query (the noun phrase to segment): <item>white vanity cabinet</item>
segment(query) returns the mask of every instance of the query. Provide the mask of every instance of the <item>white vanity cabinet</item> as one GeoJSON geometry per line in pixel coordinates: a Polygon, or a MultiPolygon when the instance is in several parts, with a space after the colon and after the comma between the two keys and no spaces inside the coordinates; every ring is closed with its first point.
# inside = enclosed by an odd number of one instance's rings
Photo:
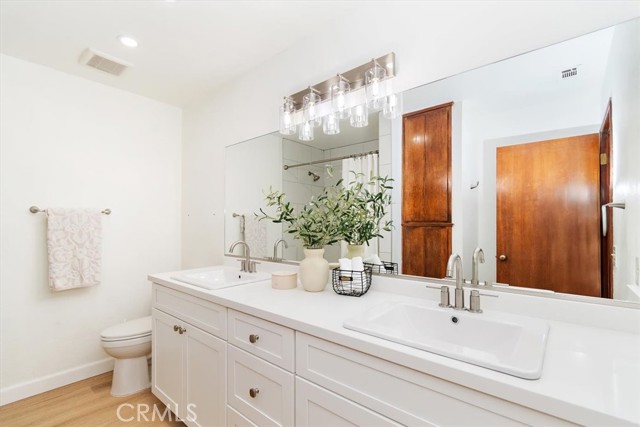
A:
{"type": "Polygon", "coordinates": [[[196,327],[193,323],[204,325],[210,330],[217,330],[216,322],[208,324],[212,319],[218,319],[220,311],[226,315],[226,308],[186,295],[182,295],[154,285],[153,331],[152,342],[152,392],[190,427],[225,426],[226,413],[225,400],[226,342],[210,333],[196,327]],[[169,314],[158,309],[157,300],[169,302],[173,299],[177,304],[170,309],[175,315],[169,314]],[[180,312],[180,308],[191,307],[200,307],[193,311],[180,312]],[[194,322],[186,322],[186,318],[194,322]]]}
{"type": "Polygon", "coordinates": [[[294,331],[283,326],[230,309],[228,315],[227,392],[227,398],[230,411],[236,411],[242,417],[233,417],[234,424],[246,424],[247,421],[261,427],[275,426],[281,427],[294,425],[294,331]]]}
{"type": "Polygon", "coordinates": [[[403,425],[418,426],[548,426],[567,427],[576,425],[567,421],[356,350],[225,306],[225,300],[217,297],[218,304],[154,283],[153,334],[153,392],[190,426],[215,427],[223,425],[241,427],[310,427],[339,426],[386,427],[403,425]],[[187,404],[195,404],[196,421],[189,421],[187,404]]]}
{"type": "MultiPolygon", "coordinates": [[[[296,336],[296,372],[299,376],[403,425],[420,426],[441,426],[445,425],[472,426],[575,426],[571,423],[473,390],[348,348],[340,345],[298,332],[296,336]]],[[[364,423],[359,425],[365,426],[370,424],[364,423]]]]}

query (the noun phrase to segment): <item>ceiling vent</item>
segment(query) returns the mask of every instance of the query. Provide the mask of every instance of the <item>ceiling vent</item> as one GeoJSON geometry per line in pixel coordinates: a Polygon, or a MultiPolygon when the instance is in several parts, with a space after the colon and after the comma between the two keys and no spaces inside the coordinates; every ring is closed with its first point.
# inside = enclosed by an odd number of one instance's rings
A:
{"type": "Polygon", "coordinates": [[[81,55],[79,61],[82,64],[92,67],[110,74],[118,76],[122,74],[127,68],[131,67],[131,64],[126,63],[126,62],[97,51],[91,48],[87,48],[81,55]]]}
{"type": "Polygon", "coordinates": [[[561,78],[564,79],[565,79],[577,76],[578,74],[578,67],[574,67],[561,71],[561,78]]]}

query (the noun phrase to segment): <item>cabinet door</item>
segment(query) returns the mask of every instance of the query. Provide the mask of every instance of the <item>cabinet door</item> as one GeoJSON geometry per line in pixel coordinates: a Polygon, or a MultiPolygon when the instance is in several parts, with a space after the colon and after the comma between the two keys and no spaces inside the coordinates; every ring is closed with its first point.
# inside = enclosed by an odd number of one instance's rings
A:
{"type": "Polygon", "coordinates": [[[181,322],[176,318],[153,308],[152,351],[152,389],[154,394],[175,414],[182,418],[183,374],[183,337],[178,331],[174,330],[174,326],[180,326],[181,322]]]}
{"type": "Polygon", "coordinates": [[[187,425],[207,427],[225,425],[225,400],[226,342],[188,324],[184,324],[186,329],[184,351],[185,399],[182,418],[187,425]]]}
{"type": "Polygon", "coordinates": [[[357,426],[370,427],[399,427],[400,425],[372,411],[303,379],[296,377],[296,427],[353,427],[357,426]]]}
{"type": "Polygon", "coordinates": [[[452,229],[449,225],[436,225],[434,226],[402,226],[402,232],[403,250],[402,254],[403,258],[402,270],[403,274],[440,278],[446,277],[446,267],[448,258],[452,251],[451,247],[452,229]]]}

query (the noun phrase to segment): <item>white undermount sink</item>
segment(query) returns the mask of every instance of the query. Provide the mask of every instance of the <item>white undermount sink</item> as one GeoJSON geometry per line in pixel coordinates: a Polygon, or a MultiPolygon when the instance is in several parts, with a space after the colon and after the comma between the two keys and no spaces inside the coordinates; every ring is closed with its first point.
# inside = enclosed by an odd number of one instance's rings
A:
{"type": "Polygon", "coordinates": [[[398,343],[526,379],[537,379],[541,377],[549,326],[545,321],[527,317],[495,312],[473,313],[419,303],[388,303],[380,307],[371,309],[359,316],[344,322],[344,327],[353,330],[398,343]]]}
{"type": "Polygon", "coordinates": [[[220,266],[209,269],[179,274],[170,277],[173,279],[196,286],[211,290],[219,289],[246,284],[270,279],[271,275],[267,273],[259,273],[261,272],[251,273],[241,272],[239,268],[220,266]]]}

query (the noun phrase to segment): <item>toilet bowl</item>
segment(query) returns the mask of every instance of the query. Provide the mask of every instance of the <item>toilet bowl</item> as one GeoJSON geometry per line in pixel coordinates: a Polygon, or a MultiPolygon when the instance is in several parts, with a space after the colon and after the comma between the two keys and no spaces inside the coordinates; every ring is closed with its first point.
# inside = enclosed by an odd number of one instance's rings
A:
{"type": "Polygon", "coordinates": [[[102,346],[105,352],[116,359],[114,369],[111,392],[111,396],[126,396],[140,391],[150,387],[150,381],[147,358],[151,351],[151,337],[152,323],[151,316],[133,320],[107,328],[101,334],[102,346]]]}

